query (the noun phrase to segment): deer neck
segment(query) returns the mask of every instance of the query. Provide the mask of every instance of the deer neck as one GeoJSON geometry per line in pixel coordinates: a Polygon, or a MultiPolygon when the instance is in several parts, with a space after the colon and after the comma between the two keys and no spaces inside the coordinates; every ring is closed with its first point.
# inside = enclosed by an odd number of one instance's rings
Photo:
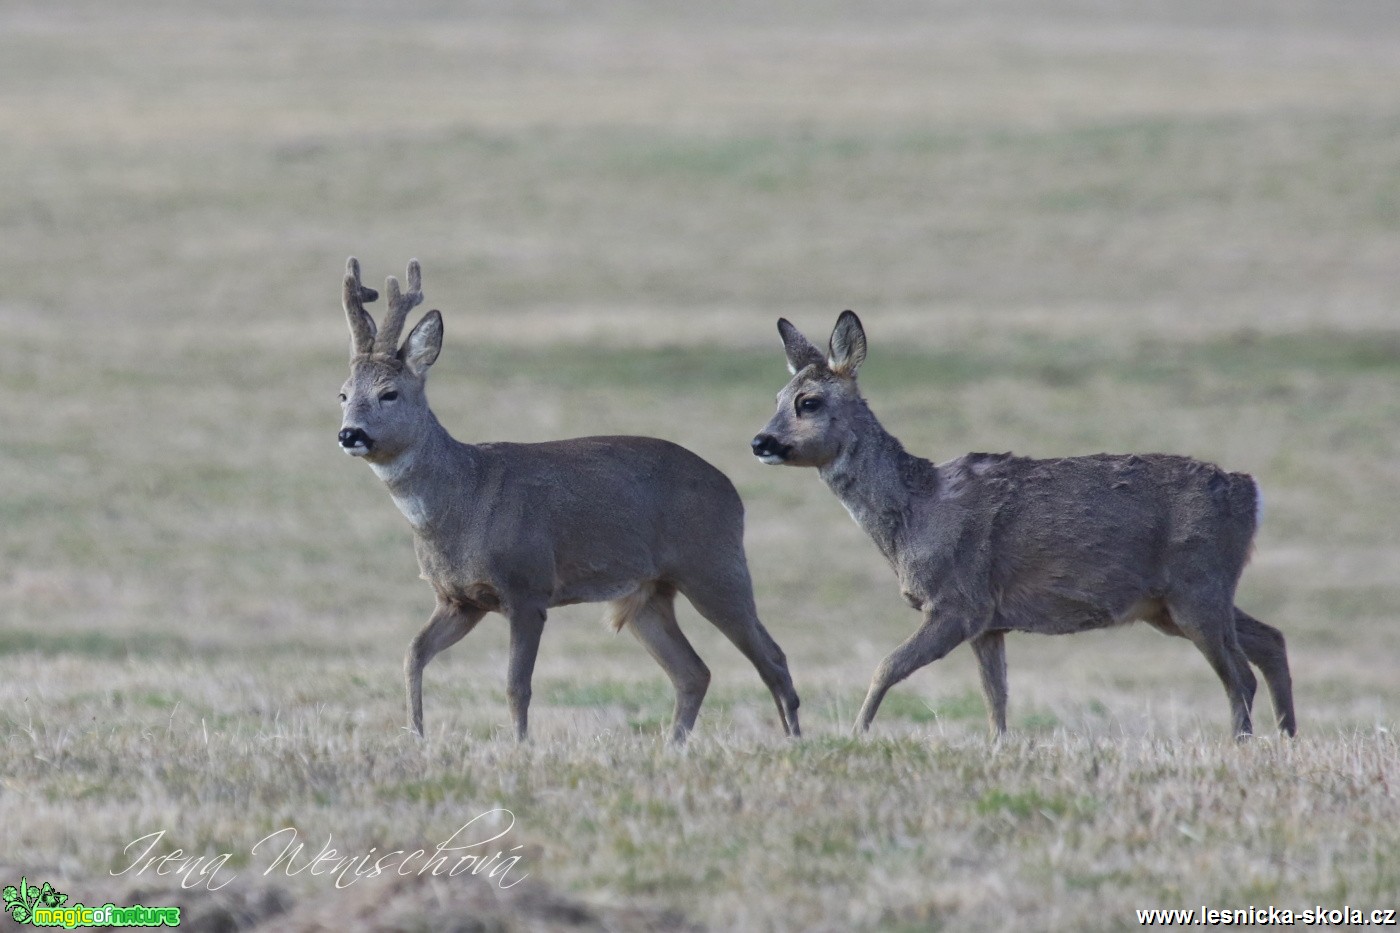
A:
{"type": "Polygon", "coordinates": [[[418,533],[425,533],[451,515],[473,484],[475,473],[472,448],[453,439],[430,411],[427,423],[418,439],[391,460],[369,464],[386,486],[395,504],[418,533]]]}
{"type": "Polygon", "coordinates": [[[895,561],[915,507],[915,499],[936,488],[936,474],[930,462],[907,453],[898,439],[883,428],[867,408],[861,408],[853,435],[835,459],[817,471],[859,526],[867,532],[887,559],[895,561]]]}

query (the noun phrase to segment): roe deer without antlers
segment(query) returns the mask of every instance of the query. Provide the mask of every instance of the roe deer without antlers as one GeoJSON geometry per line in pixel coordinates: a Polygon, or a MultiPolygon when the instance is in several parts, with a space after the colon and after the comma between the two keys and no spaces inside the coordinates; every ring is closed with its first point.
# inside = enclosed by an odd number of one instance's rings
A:
{"type": "Polygon", "coordinates": [[[436,593],[436,611],[408,648],[405,667],[409,723],[422,736],[422,670],[434,656],[463,638],[490,610],[505,614],[510,626],[508,698],[517,738],[525,739],[533,669],[548,607],[604,601],[614,630],[628,628],[666,672],[677,691],[671,738],[682,743],[695,723],[711,674],[677,625],[672,602],[679,591],[752,662],[775,699],[785,732],[798,736],[798,701],[783,654],[757,617],[743,544],[743,507],[735,488],[720,471],[684,448],[663,440],[643,437],[588,437],[544,443],[464,444],[453,439],[429,409],[425,379],[441,348],[444,330],[439,310],[428,311],[399,347],[398,340],[409,311],[422,300],[420,267],[416,260],[408,265],[406,294],[392,276],[387,281],[389,309],[379,330],[363,306],[379,294],[361,283],[358,261],[351,257],[343,285],[343,302],[352,337],[350,376],[340,392],[343,419],[338,441],[347,453],[367,461],[412,526],[419,568],[436,593]]]}
{"type": "Polygon", "coordinates": [[[1251,708],[1257,684],[1248,663],[1258,665],[1269,687],[1279,728],[1291,736],[1297,731],[1283,634],[1233,606],[1237,583],[1250,551],[1258,519],[1259,491],[1253,477],[1180,456],[1106,454],[1043,460],[974,452],[938,465],[910,454],[881,426],[859,392],[855,376],[866,354],[866,337],[857,316],[848,310],[839,317],[824,355],[784,318],[778,324],[792,378],[778,395],[776,414],[751,445],[763,463],[814,467],[891,564],[907,601],[924,615],[922,626],[877,667],[855,728],[867,730],[889,688],[969,640],[978,661],[992,728],[1003,735],[1007,695],[1004,635],[1009,631],[1072,633],[1144,620],[1166,634],[1188,638],[1204,654],[1227,690],[1236,736],[1251,734],[1251,708]]]}

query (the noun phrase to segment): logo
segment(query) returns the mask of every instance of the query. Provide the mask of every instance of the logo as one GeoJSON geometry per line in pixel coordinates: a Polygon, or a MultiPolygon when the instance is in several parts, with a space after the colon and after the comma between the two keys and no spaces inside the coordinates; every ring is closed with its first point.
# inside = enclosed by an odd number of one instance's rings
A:
{"type": "Polygon", "coordinates": [[[180,922],[180,907],[147,907],[140,905],[120,907],[110,903],[97,907],[88,907],[80,903],[66,907],[68,895],[56,890],[49,881],[35,887],[22,877],[18,886],[8,885],[3,888],[4,910],[15,922],[34,926],[73,929],[81,927],[137,927],[178,926],[180,922]]]}
{"type": "Polygon", "coordinates": [[[22,878],[18,887],[11,885],[3,888],[4,909],[17,923],[32,923],[35,909],[41,906],[47,909],[58,908],[66,902],[68,896],[55,890],[50,883],[46,882],[39,888],[29,886],[26,878],[22,878]]]}

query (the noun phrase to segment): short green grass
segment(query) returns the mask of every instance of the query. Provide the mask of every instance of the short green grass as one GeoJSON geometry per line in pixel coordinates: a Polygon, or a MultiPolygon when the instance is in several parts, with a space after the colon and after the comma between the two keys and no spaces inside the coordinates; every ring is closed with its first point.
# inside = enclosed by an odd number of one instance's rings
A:
{"type": "Polygon", "coordinates": [[[190,928],[442,928],[471,915],[506,929],[1133,929],[1133,907],[1396,905],[1400,571],[1400,279],[1400,22],[1386,3],[1282,0],[1266,10],[1190,1],[1142,11],[1024,0],[1005,12],[954,4],[592,5],[84,2],[12,2],[0,10],[0,169],[15,183],[0,204],[0,393],[0,880],[52,880],[75,899],[163,897],[189,906],[190,928]],[[872,341],[862,390],[908,448],[938,460],[976,449],[1054,456],[1103,450],[1182,451],[1255,474],[1267,513],[1239,601],[1289,635],[1302,736],[1281,742],[1261,694],[1254,742],[1233,744],[1220,685],[1194,648],[1145,629],[1009,641],[1012,735],[992,744],[972,658],[960,650],[892,691],[869,737],[847,735],[874,666],[916,623],[879,556],[813,474],[758,466],[747,451],[786,375],[773,321],[787,315],[819,342],[843,307],[861,313],[872,341]],[[372,474],[334,449],[347,342],[337,284],[351,252],[375,282],[417,255],[448,337],[429,390],[438,415],[461,439],[530,441],[581,434],[648,433],[682,442],[726,471],[746,499],[749,553],[761,615],[788,655],[803,701],[804,739],[784,741],[767,691],[731,645],[682,603],[681,622],[715,677],[690,747],[665,745],[673,697],[663,675],[630,637],[605,631],[597,606],[553,612],[535,676],[531,743],[517,748],[506,728],[506,627],[494,616],[426,670],[427,741],[405,734],[400,657],[431,607],[401,518],[372,474]],[[513,890],[448,878],[336,887],[326,876],[272,874],[253,844],[284,826],[345,853],[435,845],[473,816],[506,807],[528,882],[513,890]],[[124,868],[133,839],[165,829],[156,853],[227,854],[237,881],[219,892],[124,868]]]}

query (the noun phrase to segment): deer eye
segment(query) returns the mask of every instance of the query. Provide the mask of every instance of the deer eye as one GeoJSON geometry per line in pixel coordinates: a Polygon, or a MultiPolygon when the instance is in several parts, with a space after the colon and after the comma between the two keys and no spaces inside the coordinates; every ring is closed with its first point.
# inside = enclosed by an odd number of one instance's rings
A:
{"type": "Polygon", "coordinates": [[[800,398],[797,403],[797,410],[801,413],[812,413],[821,409],[823,405],[823,400],[818,397],[809,397],[800,398]]]}
{"type": "Polygon", "coordinates": [[[380,395],[380,400],[386,402],[391,402],[397,400],[399,396],[399,392],[391,390],[380,395]]]}
{"type": "Polygon", "coordinates": [[[343,403],[347,402],[347,396],[344,392],[340,392],[338,397],[340,402],[343,403]]]}

